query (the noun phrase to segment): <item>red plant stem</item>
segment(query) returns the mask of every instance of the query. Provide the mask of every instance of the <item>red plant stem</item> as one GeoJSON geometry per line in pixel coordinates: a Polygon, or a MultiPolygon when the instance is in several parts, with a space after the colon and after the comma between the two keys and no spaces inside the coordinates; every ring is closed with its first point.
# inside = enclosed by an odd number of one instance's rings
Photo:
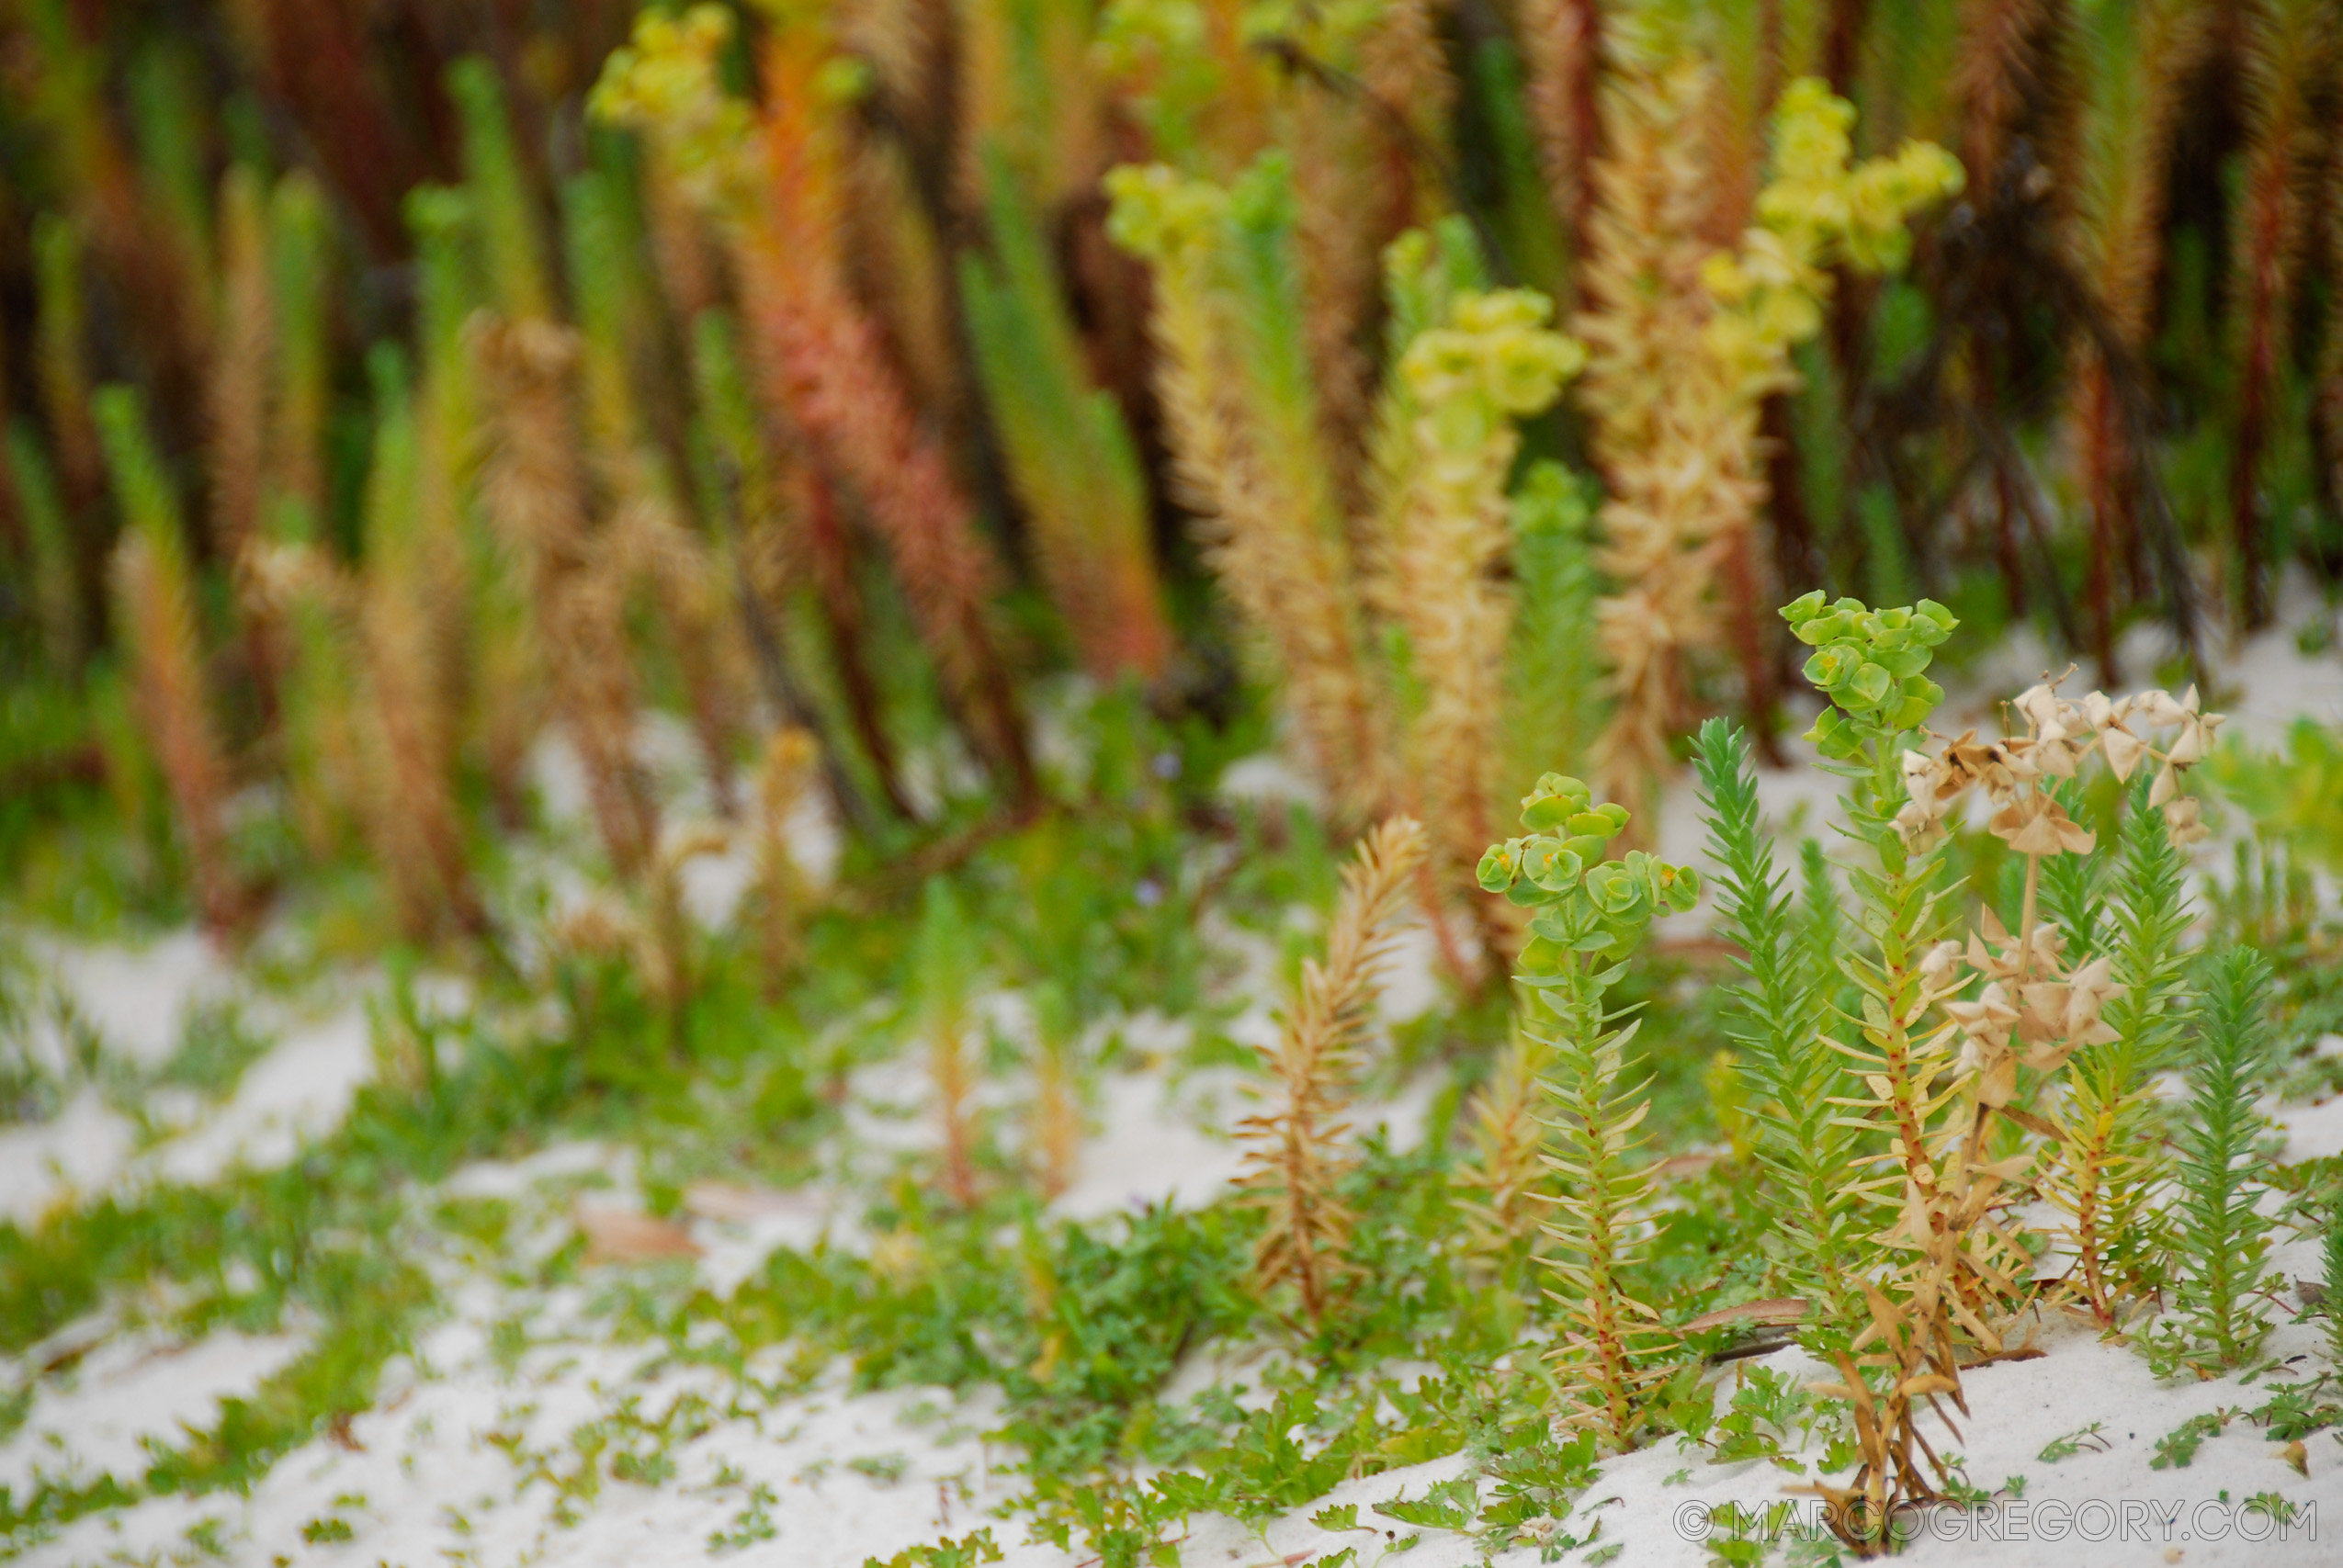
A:
{"type": "Polygon", "coordinates": [[[998,570],[967,499],[885,356],[876,324],[847,291],[825,237],[832,227],[822,131],[805,98],[807,61],[777,45],[768,56],[775,95],[766,123],[772,201],[766,220],[741,235],[741,258],[769,386],[832,476],[850,488],[890,552],[921,635],[938,669],[947,704],[1018,807],[1038,799],[1039,788],[1015,695],[988,623],[989,598],[998,570]]]}

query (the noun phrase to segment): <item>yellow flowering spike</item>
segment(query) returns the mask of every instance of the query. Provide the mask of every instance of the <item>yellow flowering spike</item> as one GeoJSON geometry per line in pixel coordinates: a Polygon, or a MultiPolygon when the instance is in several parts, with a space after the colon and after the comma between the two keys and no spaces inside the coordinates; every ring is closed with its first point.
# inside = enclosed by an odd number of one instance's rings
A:
{"type": "Polygon", "coordinates": [[[730,41],[733,25],[729,12],[716,5],[698,5],[678,17],[648,11],[638,19],[630,45],[612,52],[588,100],[589,113],[604,123],[641,131],[651,141],[676,183],[695,203],[716,217],[734,216],[750,199],[753,183],[753,122],[750,107],[724,90],[718,59],[730,41]]]}

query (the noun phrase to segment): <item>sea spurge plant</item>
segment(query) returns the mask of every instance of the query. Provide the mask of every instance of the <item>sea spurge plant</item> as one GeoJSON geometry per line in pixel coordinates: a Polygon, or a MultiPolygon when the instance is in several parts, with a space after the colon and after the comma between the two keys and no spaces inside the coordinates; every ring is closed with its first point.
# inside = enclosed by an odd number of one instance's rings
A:
{"type": "Polygon", "coordinates": [[[1401,360],[1400,372],[1444,449],[1477,447],[1507,421],[1543,411],[1584,362],[1584,347],[1546,326],[1553,315],[1552,301],[1530,289],[1503,289],[1464,296],[1455,301],[1447,323],[1418,333],[1401,360]]]}
{"type": "Polygon", "coordinates": [[[1769,182],[1756,200],[1757,214],[1762,226],[1793,241],[1805,258],[1817,254],[1869,273],[1895,269],[1907,261],[1910,244],[1909,219],[1916,210],[1961,188],[1964,177],[1957,157],[1931,142],[1908,142],[1892,156],[1874,158],[1851,167],[1854,107],[1816,77],[1799,77],[1784,86],[1775,111],[1769,182]]]}
{"type": "Polygon", "coordinates": [[[1892,826],[1907,851],[1924,853],[1945,837],[1947,814],[1972,792],[1983,790],[1992,809],[1986,826],[2025,865],[2016,931],[1987,908],[1964,944],[1943,943],[1922,966],[1933,977],[1965,967],[1975,993],[1941,1003],[1962,1045],[1954,1066],[1973,1107],[1966,1159],[1974,1165],[1995,1111],[2055,1140],[2056,1160],[2045,1187],[2067,1214],[2079,1255],[2073,1280],[2087,1308],[2105,1324],[2116,1318],[2111,1252],[2125,1247],[2136,1285],[2145,1252],[2145,1201],[2160,1168],[2148,1078],[2164,1055],[2176,993],[2179,936],[2184,926],[2180,851],[2205,831],[2180,782],[2206,755],[2222,716],[2202,713],[2193,688],[2179,701],[2158,690],[2116,700],[2099,693],[2070,701],[2049,680],[2020,694],[2009,706],[2018,732],[1983,740],[1972,729],[1931,750],[1905,750],[1900,765],[1906,795],[1892,826]],[[2114,950],[2094,957],[2071,940],[2098,925],[2089,896],[2096,836],[2067,811],[2072,784],[2096,758],[2119,783],[2134,782],[2113,925],[2114,950]],[[2081,1065],[2047,1122],[2019,1108],[2020,1069],[2048,1075],[2081,1055],[2081,1065]],[[2072,905],[2073,932],[2046,919],[2045,902],[2072,905]]]}
{"type": "MultiPolygon", "coordinates": [[[[1913,1426],[1916,1400],[1961,1399],[1955,1345],[2000,1353],[2002,1323],[2029,1294],[2033,1254],[2003,1217],[2047,1145],[2055,1161],[2046,1184],[2085,1240],[2080,1291],[2101,1318],[2111,1320],[2110,1199],[2135,1219],[2156,1168],[2143,1094],[2168,1000],[2179,920],[2174,855],[2201,827],[2178,788],[2221,721],[2162,693],[2065,700],[2048,680],[2012,701],[2013,733],[1983,740],[1972,730],[1928,748],[1917,743],[1941,694],[1925,671],[1954,621],[1939,604],[1881,612],[1811,593],[1783,612],[1795,634],[1815,649],[1805,673],[1833,702],[1809,736],[1850,783],[1849,824],[1872,861],[1848,867],[1872,950],[1843,961],[1860,994],[1859,1042],[1847,1047],[1866,1093],[1851,1099],[1857,1191],[1890,1223],[1876,1237],[1837,1393],[1853,1401],[1862,1464],[1850,1487],[1825,1487],[1848,1540],[1865,1551],[1885,1544],[1874,1527],[1899,1504],[1930,1497],[1945,1473],[1913,1426]],[[2114,954],[2083,952],[2045,913],[2045,866],[2094,853],[2097,836],[2067,809],[2084,768],[2098,765],[2137,786],[2134,816],[2170,807],[2152,829],[2132,823],[2114,954]],[[1931,942],[1940,894],[1931,885],[1954,807],[1980,789],[1992,807],[1986,826],[2024,864],[2016,931],[1986,907],[1964,942],[1931,942]],[[2088,1077],[2043,1115],[2026,1106],[2035,1089],[2080,1055],[2088,1077]]],[[[2096,931],[2098,872],[2088,864],[2053,876],[2056,903],[2096,931]]]]}
{"type": "Polygon", "coordinates": [[[856,87],[855,63],[840,57],[820,16],[788,6],[763,40],[767,107],[745,147],[724,145],[745,129],[740,117],[707,96],[722,91],[715,62],[731,25],[728,13],[705,8],[679,26],[645,15],[630,58],[614,61],[595,98],[613,121],[641,130],[663,162],[707,175],[695,182],[743,281],[743,299],[764,344],[764,390],[843,485],[853,491],[887,547],[956,719],[1017,801],[1030,804],[1038,788],[1019,704],[991,626],[990,597],[1000,571],[968,498],[882,344],[880,326],[846,282],[842,247],[842,118],[856,87]],[[735,178],[732,159],[747,158],[748,175],[735,178]]]}
{"type": "Polygon", "coordinates": [[[1694,146],[1719,87],[1705,66],[1631,69],[1612,87],[1604,107],[1613,150],[1597,172],[1596,251],[1586,275],[1590,309],[1578,325],[1593,350],[1585,396],[1597,419],[1597,455],[1612,482],[1604,567],[1620,585],[1602,607],[1600,626],[1618,703],[1600,756],[1613,790],[1638,789],[1665,761],[1665,739],[1686,698],[1686,660],[1726,636],[1733,643],[1757,710],[1767,692],[1764,640],[1751,604],[1710,604],[1713,581],[1754,582],[1746,543],[1767,488],[1759,462],[1759,409],[1766,396],[1796,384],[1789,351],[1818,331],[1834,266],[1873,272],[1902,263],[1911,214],[1959,186],[1959,163],[1927,143],[1850,167],[1852,107],[1805,77],[1785,86],[1773,115],[1773,177],[1756,202],[1757,223],[1729,250],[1707,243],[1708,186],[1694,146]],[[1679,476],[1696,467],[1705,481],[1688,485],[1679,476]]]}
{"type": "Polygon", "coordinates": [[[1205,520],[1209,561],[1256,647],[1279,681],[1311,769],[1349,818],[1371,816],[1386,795],[1385,728],[1346,526],[1323,448],[1317,396],[1298,327],[1300,289],[1292,251],[1292,200],[1286,163],[1269,156],[1228,188],[1159,165],[1117,167],[1106,175],[1111,238],[1154,265],[1153,330],[1159,347],[1158,387],[1172,435],[1182,499],[1205,520]]]}
{"type": "Polygon", "coordinates": [[[1555,1360],[1566,1414],[1595,1431],[1604,1445],[1621,1451],[1635,1446],[1647,1425],[1651,1388],[1671,1371],[1674,1339],[1650,1306],[1632,1294],[1628,1277],[1644,1252],[1636,1229],[1655,1194],[1656,1165],[1639,1156],[1636,1130],[1650,1104],[1629,1087],[1634,1023],[1622,1028],[1604,1000],[1653,919],[1690,909],[1700,893],[1697,874],[1636,851],[1617,862],[1601,858],[1630,818],[1615,803],[1595,804],[1583,782],[1549,773],[1522,802],[1522,825],[1531,832],[1490,848],[1478,867],[1482,886],[1534,911],[1516,974],[1528,993],[1522,1027],[1545,1056],[1549,1171],[1555,1174],[1554,1217],[1545,1227],[1546,1260],[1555,1271],[1562,1325],[1555,1360]]]}
{"type": "Polygon", "coordinates": [[[719,62],[734,31],[730,12],[716,5],[696,5],[678,15],[652,10],[639,17],[629,44],[611,52],[588,99],[588,113],[609,124],[656,130],[652,142],[664,171],[695,203],[712,214],[738,220],[754,201],[753,118],[750,106],[724,90],[719,62]]]}
{"type": "Polygon", "coordinates": [[[1817,333],[1831,291],[1830,266],[1870,275],[1900,269],[1909,258],[1912,215],[1961,189],[1964,169],[1952,153],[1930,142],[1908,142],[1895,154],[1851,166],[1853,107],[1814,77],[1800,77],[1785,86],[1774,115],[1771,177],[1756,200],[1757,225],[1747,231],[1737,252],[1713,254],[1703,265],[1701,281],[1715,305],[1704,333],[1707,345],[1732,382],[1747,390],[1795,385],[1788,350],[1817,333]]]}
{"type": "Polygon", "coordinates": [[[1161,674],[1172,647],[1153,562],[1145,479],[1128,426],[1110,392],[1091,385],[1076,326],[1061,292],[1040,225],[1002,159],[986,161],[991,256],[963,254],[960,279],[968,328],[1012,480],[1026,510],[1036,562],[1073,634],[1081,661],[1097,680],[1110,684],[1127,671],[1150,681],[1161,674]]]}
{"type": "MultiPolygon", "coordinates": [[[[1412,792],[1439,830],[1438,850],[1452,884],[1460,881],[1492,836],[1505,763],[1505,658],[1514,619],[1513,592],[1499,574],[1511,541],[1505,482],[1521,445],[1514,421],[1545,409],[1584,359],[1580,345],[1546,327],[1551,302],[1527,290],[1464,293],[1406,346],[1398,366],[1398,409],[1386,421],[1405,423],[1407,451],[1396,460],[1386,453],[1380,477],[1397,487],[1387,497],[1369,596],[1405,635],[1409,674],[1421,694],[1403,741],[1412,792]]],[[[1485,935],[1509,946],[1510,928],[1484,920],[1485,935]]]]}
{"type": "Polygon", "coordinates": [[[1880,1529],[1899,1504],[1935,1497],[1943,1473],[1915,1426],[1920,1401],[1960,1400],[1955,1330],[1995,1351],[2001,1344],[1988,1317],[2015,1288],[2000,1252],[1972,1247],[1971,1234],[2005,1198],[2009,1170],[1971,1171],[1968,1122],[1946,1126],[1946,1109],[1959,1101],[1946,1026],[1930,1024],[1929,1013],[1956,987],[1935,944],[1939,844],[1924,840],[1908,844],[1894,819],[1906,798],[1897,759],[1941,695],[1924,671],[1956,620],[1934,603],[1875,613],[1857,601],[1810,593],[1782,612],[1794,633],[1816,649],[1807,674],[1832,702],[1808,735],[1847,781],[1848,830],[1866,853],[1845,868],[1858,903],[1862,947],[1839,959],[1859,1000],[1854,1039],[1839,1044],[1862,1089],[1843,1105],[1853,1139],[1846,1190],[1882,1227],[1851,1262],[1862,1302],[1830,1351],[1842,1379],[1831,1391],[1852,1404],[1861,1464],[1849,1485],[1821,1485],[1839,1533],[1859,1551],[1876,1551],[1886,1544],[1880,1529]]]}
{"type": "Polygon", "coordinates": [[[660,837],[658,805],[633,750],[637,685],[624,621],[624,596],[600,561],[578,443],[574,401],[575,339],[546,321],[504,322],[482,317],[473,328],[474,347],[497,413],[495,437],[482,474],[483,502],[502,549],[515,565],[529,596],[528,614],[552,688],[553,705],[583,766],[595,818],[611,864],[630,879],[646,868],[660,837]]]}
{"type": "Polygon", "coordinates": [[[1576,973],[1572,965],[1606,958],[1614,964],[1635,949],[1654,917],[1689,910],[1698,900],[1698,874],[1636,850],[1617,861],[1602,860],[1611,840],[1626,829],[1631,814],[1617,803],[1596,803],[1586,783],[1548,773],[1522,801],[1521,822],[1533,832],[1489,847],[1477,868],[1481,886],[1533,911],[1530,940],[1519,958],[1524,982],[1533,986],[1576,973]]]}

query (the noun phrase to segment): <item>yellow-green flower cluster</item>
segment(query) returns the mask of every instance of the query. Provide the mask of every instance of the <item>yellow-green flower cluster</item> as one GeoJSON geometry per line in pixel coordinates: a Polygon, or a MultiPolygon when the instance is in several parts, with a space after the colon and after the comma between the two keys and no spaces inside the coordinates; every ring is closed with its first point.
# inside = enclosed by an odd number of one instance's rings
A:
{"type": "Polygon", "coordinates": [[[1919,728],[1942,699],[1942,689],[1925,676],[1934,651],[1960,624],[1949,609],[1927,598],[1913,606],[1872,610],[1851,596],[1830,603],[1816,589],[1780,611],[1796,638],[1817,650],[1804,667],[1806,678],[1828,696],[1834,706],[1826,708],[1807,736],[1828,759],[1853,761],[1866,739],[1919,728]]]}
{"type": "Polygon", "coordinates": [[[1229,193],[1209,180],[1183,176],[1164,164],[1119,165],[1107,173],[1104,184],[1112,204],[1106,230],[1115,243],[1141,258],[1165,266],[1186,260],[1213,247],[1228,215],[1229,193]]]}
{"type": "Polygon", "coordinates": [[[1757,202],[1758,218],[1764,228],[1787,237],[1796,249],[1819,264],[1837,259],[1862,271],[1877,272],[1900,266],[1909,254],[1908,218],[1915,210],[1961,189],[1964,175],[1957,158],[1931,142],[1907,142],[1894,157],[1872,159],[1851,170],[1852,107],[1815,78],[1802,76],[1784,89],[1775,117],[1772,175],[1757,202]]]}
{"type": "Polygon", "coordinates": [[[1909,257],[1909,218],[1916,210],[1961,188],[1963,167],[1949,152],[1932,143],[1909,142],[1892,158],[1876,158],[1851,169],[1852,107],[1815,78],[1798,78],[1784,90],[1775,118],[1773,175],[1756,203],[1760,224],[1746,234],[1739,253],[1709,257],[1703,270],[1703,285],[1717,307],[1705,330],[1710,348],[1738,378],[1763,389],[1786,378],[1785,352],[1818,331],[1828,284],[1822,269],[1839,262],[1872,273],[1898,267],[1909,257]]]}
{"type": "Polygon", "coordinates": [[[589,99],[589,112],[601,122],[641,131],[652,141],[678,185],[696,204],[719,216],[735,215],[751,198],[753,122],[750,106],[724,91],[718,63],[732,35],[732,14],[718,5],[696,5],[679,17],[652,11],[639,17],[630,45],[613,51],[589,99]]]}
{"type": "Polygon", "coordinates": [[[1440,445],[1452,448],[1477,447],[1502,421],[1536,413],[1552,402],[1563,383],[1584,365],[1587,352],[1578,341],[1548,328],[1553,303],[1543,295],[1524,288],[1466,294],[1455,300],[1446,325],[1420,332],[1402,356],[1399,370],[1411,398],[1439,426],[1440,445]]]}
{"type": "Polygon", "coordinates": [[[1699,898],[1698,874],[1636,850],[1616,861],[1603,860],[1610,841],[1626,828],[1631,814],[1615,803],[1594,804],[1590,788],[1578,779],[1547,773],[1522,802],[1521,822],[1531,833],[1488,848],[1477,871],[1480,886],[1517,905],[1539,910],[1518,964],[1522,977],[1531,982],[1559,973],[1573,953],[1599,959],[1631,952],[1653,918],[1690,910],[1699,898]]]}

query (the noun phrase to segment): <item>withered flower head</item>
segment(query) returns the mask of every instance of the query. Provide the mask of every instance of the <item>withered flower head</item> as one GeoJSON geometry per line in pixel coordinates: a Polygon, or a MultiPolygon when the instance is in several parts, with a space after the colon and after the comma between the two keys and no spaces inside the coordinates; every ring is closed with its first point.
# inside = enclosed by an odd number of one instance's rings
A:
{"type": "Polygon", "coordinates": [[[2009,844],[2013,852],[2029,855],[2050,855],[2063,852],[2088,853],[2095,845],[2095,833],[2075,823],[2054,798],[2038,791],[2010,800],[1989,820],[1988,829],[2009,844]]]}

